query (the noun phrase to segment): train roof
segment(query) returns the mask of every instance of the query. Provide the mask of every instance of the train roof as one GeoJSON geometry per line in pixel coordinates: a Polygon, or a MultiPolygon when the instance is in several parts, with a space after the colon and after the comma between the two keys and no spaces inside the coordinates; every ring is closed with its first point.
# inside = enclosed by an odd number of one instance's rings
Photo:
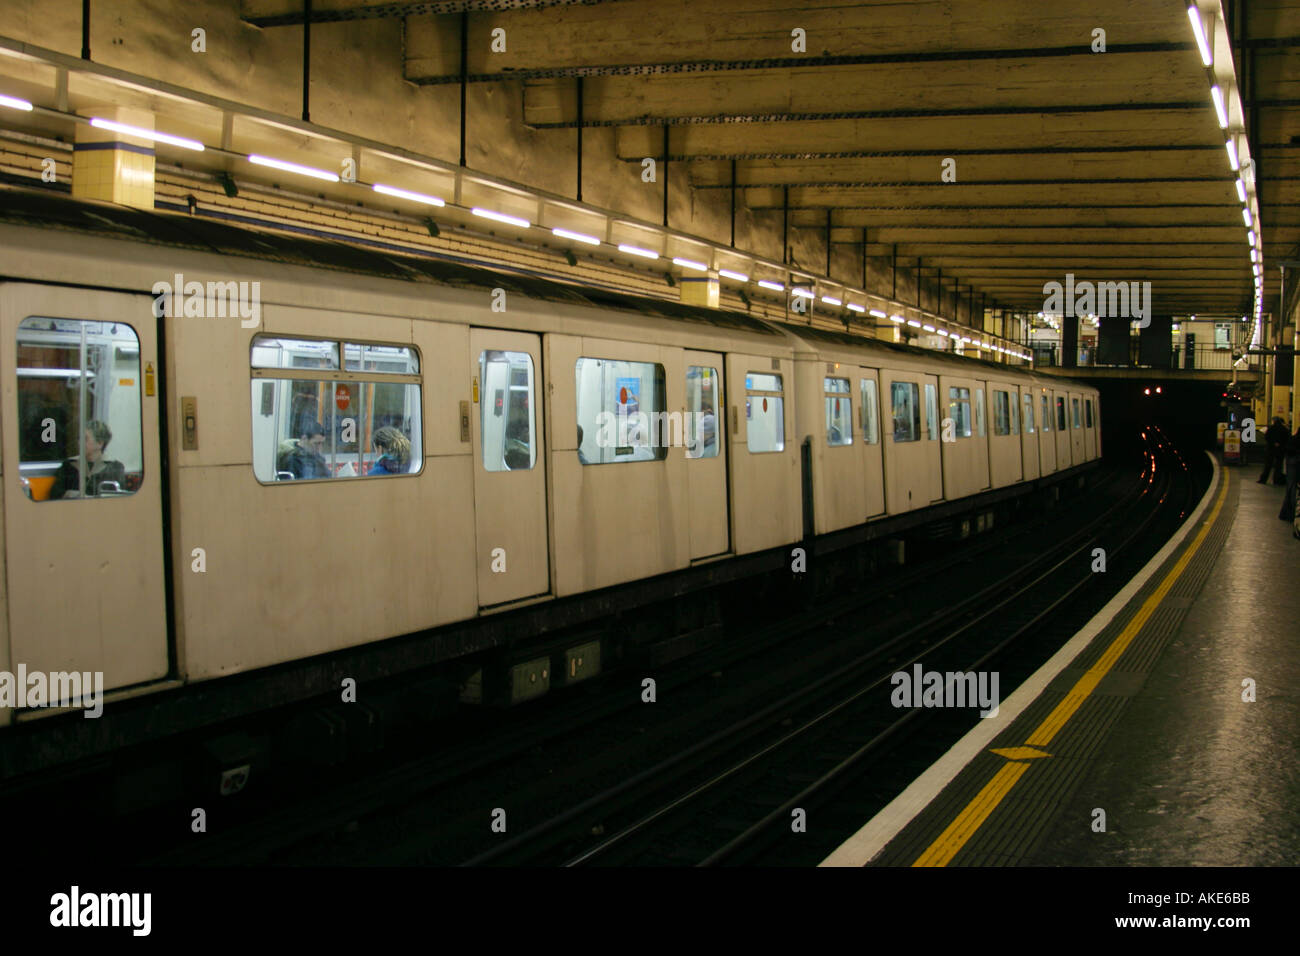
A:
{"type": "Polygon", "coordinates": [[[940,353],[930,349],[890,342],[850,330],[840,331],[763,319],[727,308],[714,309],[592,286],[572,284],[507,266],[490,268],[469,264],[438,252],[376,240],[336,239],[312,229],[289,225],[255,225],[219,219],[230,214],[205,209],[194,215],[164,210],[147,210],[91,200],[74,199],[56,185],[46,188],[0,183],[0,224],[73,232],[214,254],[461,288],[503,288],[538,300],[618,310],[770,336],[791,334],[807,342],[865,348],[967,368],[976,365],[1002,373],[1034,374],[1031,368],[1014,368],[984,359],[940,353]]]}

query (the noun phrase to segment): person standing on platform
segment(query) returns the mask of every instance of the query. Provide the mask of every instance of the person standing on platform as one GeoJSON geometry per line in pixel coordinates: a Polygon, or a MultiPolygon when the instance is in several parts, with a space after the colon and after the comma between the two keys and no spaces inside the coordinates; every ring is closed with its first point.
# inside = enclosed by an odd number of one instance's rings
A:
{"type": "Polygon", "coordinates": [[[1297,494],[1297,486],[1300,481],[1300,427],[1289,439],[1285,447],[1285,463],[1287,478],[1287,486],[1286,495],[1279,516],[1280,520],[1294,521],[1296,512],[1297,494]]]}
{"type": "Polygon", "coordinates": [[[1265,456],[1264,469],[1257,483],[1266,483],[1271,470],[1273,474],[1273,484],[1280,485],[1285,483],[1282,474],[1284,451],[1290,437],[1289,431],[1281,417],[1275,417],[1265,435],[1265,456]]]}

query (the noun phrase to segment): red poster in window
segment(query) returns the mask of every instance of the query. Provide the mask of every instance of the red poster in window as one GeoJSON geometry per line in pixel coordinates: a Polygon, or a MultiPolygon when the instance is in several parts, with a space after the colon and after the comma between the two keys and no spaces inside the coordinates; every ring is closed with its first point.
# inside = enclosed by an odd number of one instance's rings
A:
{"type": "Polygon", "coordinates": [[[765,413],[768,409],[768,402],[765,396],[762,401],[762,408],[765,413]]]}
{"type": "Polygon", "coordinates": [[[349,387],[345,384],[337,384],[335,390],[335,399],[336,405],[339,411],[346,411],[351,403],[351,395],[349,387]]]}

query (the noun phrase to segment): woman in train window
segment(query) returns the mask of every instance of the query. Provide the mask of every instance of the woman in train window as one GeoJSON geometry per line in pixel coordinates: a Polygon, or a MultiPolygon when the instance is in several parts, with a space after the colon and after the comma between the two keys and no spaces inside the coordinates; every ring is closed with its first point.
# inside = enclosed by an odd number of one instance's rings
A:
{"type": "Polygon", "coordinates": [[[85,488],[80,481],[78,462],[75,458],[65,461],[58,474],[50,494],[50,498],[74,498],[99,495],[105,492],[125,492],[125,468],[121,462],[104,458],[104,452],[112,438],[111,430],[103,421],[93,420],[87,424],[84,434],[84,453],[88,474],[85,488]]]}
{"type": "Polygon", "coordinates": [[[371,476],[406,473],[409,469],[411,446],[409,439],[396,428],[387,426],[376,430],[373,441],[375,450],[381,454],[367,474],[371,476]]]}

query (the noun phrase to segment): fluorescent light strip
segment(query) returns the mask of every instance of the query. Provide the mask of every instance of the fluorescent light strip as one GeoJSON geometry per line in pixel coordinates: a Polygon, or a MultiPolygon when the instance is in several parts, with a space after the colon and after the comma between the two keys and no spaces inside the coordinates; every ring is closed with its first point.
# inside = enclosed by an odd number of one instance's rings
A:
{"type": "Polygon", "coordinates": [[[89,121],[89,125],[96,128],[104,129],[152,141],[161,142],[187,149],[200,152],[204,151],[204,145],[198,141],[103,119],[92,116],[89,121]]]}
{"type": "Polygon", "coordinates": [[[784,290],[783,284],[767,280],[759,280],[757,284],[763,288],[779,292],[784,290]]]}
{"type": "Polygon", "coordinates": [[[1246,191],[1244,181],[1239,177],[1235,182],[1235,186],[1239,197],[1239,201],[1246,202],[1246,191]]]}
{"type": "Polygon", "coordinates": [[[656,260],[659,258],[659,254],[651,250],[626,244],[620,244],[618,247],[619,251],[649,259],[656,260]]]}
{"type": "Polygon", "coordinates": [[[0,95],[0,105],[8,108],[26,111],[33,111],[33,104],[25,100],[14,97],[0,95]]]}
{"type": "Polygon", "coordinates": [[[902,323],[906,320],[902,316],[896,315],[890,315],[889,318],[891,322],[902,323]]]}
{"type": "Polygon", "coordinates": [[[1249,230],[1252,226],[1253,221],[1252,219],[1249,207],[1243,207],[1242,212],[1245,225],[1249,230]]]}
{"type": "Polygon", "coordinates": [[[1198,7],[1194,3],[1188,7],[1188,13],[1204,67],[1210,67],[1213,62],[1212,52],[1207,39],[1204,27],[1204,23],[1198,7]]]}
{"type": "Polygon", "coordinates": [[[1229,157],[1230,168],[1234,171],[1238,171],[1240,167],[1234,139],[1229,138],[1224,145],[1229,157]]]}
{"type": "Polygon", "coordinates": [[[932,333],[936,331],[936,327],[926,324],[922,326],[924,331],[932,333]]]}
{"type": "Polygon", "coordinates": [[[792,295],[802,298],[813,299],[814,297],[813,293],[803,288],[793,288],[791,291],[792,295]]]}
{"type": "Polygon", "coordinates": [[[471,209],[471,213],[476,216],[505,224],[512,225],[522,228],[528,228],[532,225],[528,220],[479,207],[475,207],[471,209]]]}
{"type": "Polygon", "coordinates": [[[865,307],[854,303],[849,303],[847,306],[848,309],[858,313],[865,313],[865,307]]]}
{"type": "Polygon", "coordinates": [[[372,186],[373,191],[390,196],[439,207],[445,206],[445,201],[435,196],[410,191],[382,184],[377,183],[372,186]]]}
{"type": "Polygon", "coordinates": [[[949,337],[949,332],[943,329],[938,329],[937,332],[939,336],[944,337],[949,337]]]}
{"type": "Polygon", "coordinates": [[[822,296],[822,301],[833,306],[838,306],[842,305],[842,300],[840,299],[828,296],[822,296]]]}
{"type": "Polygon", "coordinates": [[[1250,248],[1250,258],[1253,263],[1257,261],[1257,252],[1254,248],[1250,248]]]}
{"type": "Polygon", "coordinates": [[[741,273],[735,272],[730,270],[720,269],[718,274],[722,277],[741,282],[749,282],[749,276],[741,273]]]}
{"type": "Polygon", "coordinates": [[[920,328],[921,324],[918,320],[907,320],[907,325],[911,327],[920,328]]]}
{"type": "Polygon", "coordinates": [[[560,228],[553,228],[552,231],[555,236],[569,239],[598,247],[602,241],[597,237],[560,228]]]}
{"type": "Polygon", "coordinates": [[[1213,101],[1219,124],[1222,129],[1226,129],[1228,125],[1228,119],[1221,88],[1216,84],[1211,87],[1211,92],[1213,101]]]}
{"type": "Polygon", "coordinates": [[[678,257],[674,257],[672,262],[680,267],[687,268],[698,271],[707,271],[706,264],[693,260],[678,257]]]}
{"type": "Polygon", "coordinates": [[[873,309],[868,312],[871,316],[882,319],[887,318],[887,314],[883,311],[873,309]]]}
{"type": "Polygon", "coordinates": [[[1248,237],[1248,244],[1253,247],[1256,243],[1255,236],[1253,229],[1248,229],[1247,233],[1248,237]]]}
{"type": "Polygon", "coordinates": [[[304,166],[298,164],[270,158],[250,153],[247,158],[250,163],[277,169],[331,182],[338,182],[340,177],[335,174],[327,171],[304,166]]]}

